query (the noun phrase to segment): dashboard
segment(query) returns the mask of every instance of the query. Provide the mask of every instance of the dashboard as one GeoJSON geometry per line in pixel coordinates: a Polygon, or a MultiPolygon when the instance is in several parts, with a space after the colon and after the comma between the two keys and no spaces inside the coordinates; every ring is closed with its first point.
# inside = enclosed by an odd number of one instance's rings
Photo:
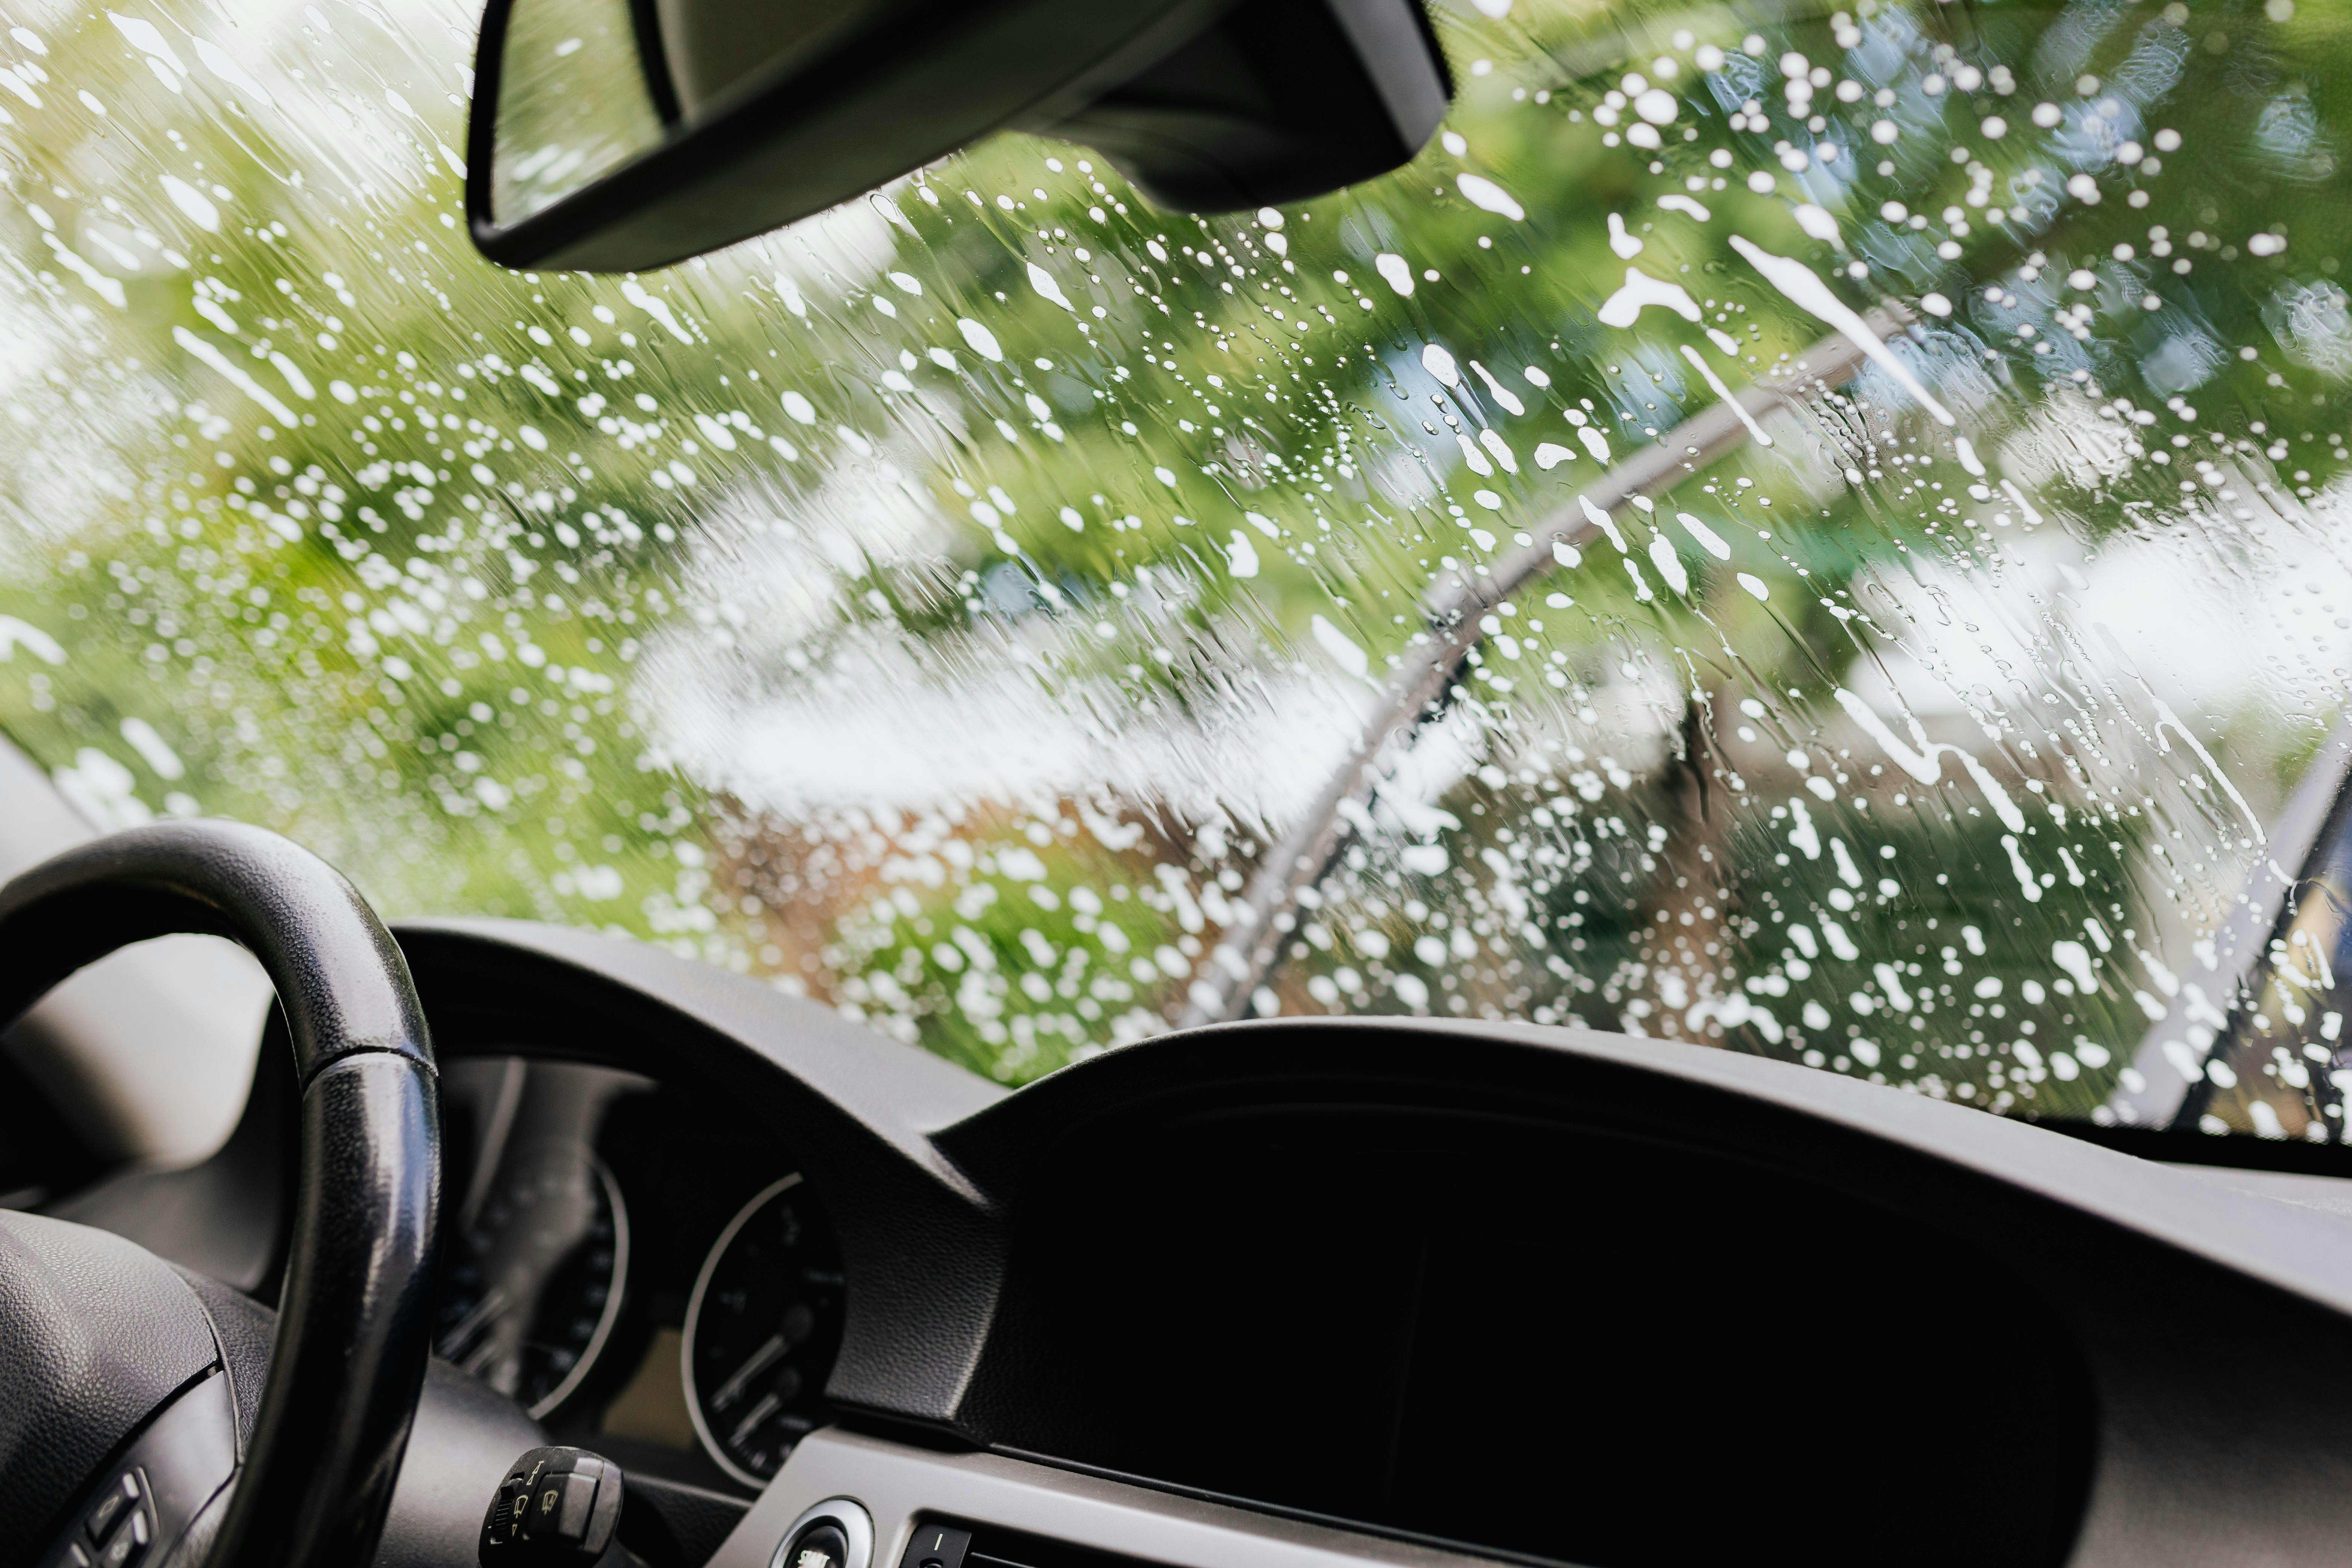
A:
{"type": "MultiPolygon", "coordinates": [[[[2352,1526],[2352,1227],[2328,1178],[2201,1173],[1828,1074],[1666,1043],[1515,1026],[1336,1020],[1223,1026],[1138,1043],[1010,1093],[806,1003],[651,948],[515,922],[396,925],[443,1060],[445,1189],[435,1372],[379,1563],[387,1568],[467,1564],[498,1467],[536,1440],[592,1448],[628,1474],[621,1545],[649,1568],[776,1568],[797,1541],[839,1543],[859,1568],[1279,1568],[1510,1563],[1658,1568],[1792,1552],[1819,1564],[2332,1563],[2352,1526]]],[[[286,1100],[267,1049],[244,1123],[215,1159],[184,1173],[126,1173],[55,1206],[268,1299],[288,1200],[286,1100]]]]}
{"type": "Polygon", "coordinates": [[[562,1443],[605,1451],[630,1468],[719,1489],[758,1490],[800,1438],[830,1418],[822,1393],[840,1339],[844,1286],[838,1252],[818,1197],[785,1152],[718,1103],[610,1068],[478,1056],[454,1062],[443,1079],[446,1189],[442,1276],[436,1312],[436,1353],[520,1404],[562,1443]]]}

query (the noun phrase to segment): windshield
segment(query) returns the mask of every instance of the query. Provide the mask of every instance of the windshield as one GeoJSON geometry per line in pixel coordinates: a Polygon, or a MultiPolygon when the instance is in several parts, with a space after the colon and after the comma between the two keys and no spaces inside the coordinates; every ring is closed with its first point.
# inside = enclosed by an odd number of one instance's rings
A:
{"type": "Polygon", "coordinates": [[[206,812],[278,827],[340,863],[387,914],[476,912],[608,927],[770,980],[1009,1082],[1187,1021],[1360,1012],[1579,1024],[1756,1051],[2001,1111],[2335,1137],[2340,744],[2352,584],[2343,479],[2352,309],[2340,281],[2341,5],[1870,5],[1762,26],[1725,10],[1486,0],[1437,14],[1461,92],[1441,140],[1394,176],[1285,210],[1199,219],[1154,210],[1083,148],[1007,135],[788,232],[646,278],[504,274],[472,255],[459,212],[471,14],[426,0],[324,0],[239,16],[192,0],[92,11],[13,0],[0,92],[7,174],[0,722],[100,825],[206,812]]]}

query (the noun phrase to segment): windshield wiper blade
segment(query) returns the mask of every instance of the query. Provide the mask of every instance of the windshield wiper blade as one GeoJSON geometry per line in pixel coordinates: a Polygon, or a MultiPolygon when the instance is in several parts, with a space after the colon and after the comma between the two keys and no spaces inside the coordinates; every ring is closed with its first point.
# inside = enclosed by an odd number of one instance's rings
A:
{"type": "MultiPolygon", "coordinates": [[[[2272,1017],[2294,994],[2271,1001],[2273,985],[2293,984],[2304,1011],[2337,1011],[2352,1014],[2352,973],[2338,973],[2352,931],[2352,721],[2346,722],[2319,748],[2282,812],[2266,826],[2265,842],[2228,918],[2212,936],[2212,982],[2181,976],[2163,1016],[2148,1029],[2132,1060],[2139,1088],[2124,1079],[2105,1102],[2116,1121],[2196,1131],[2221,1090],[2268,1067],[2263,1047],[2308,1038],[2294,1020],[2272,1017]]],[[[2301,1065],[2309,1085],[2302,1090],[2331,1142],[2345,1142],[2343,1096],[2331,1079],[2350,1041],[2328,1039],[2323,1059],[2305,1054],[2301,1065]]]]}
{"type": "MultiPolygon", "coordinates": [[[[1351,747],[1293,827],[1269,849],[1252,878],[1242,910],[1207,970],[1209,996],[1195,995],[1180,1019],[1180,1027],[1248,1017],[1255,993],[1277,969],[1303,893],[1319,884],[1345,851],[1380,787],[1376,762],[1393,731],[1404,731],[1406,742],[1449,710],[1469,653],[1487,637],[1481,620],[1498,604],[1556,566],[1555,544],[1580,549],[1603,532],[1595,513],[1612,517],[1636,497],[1662,494],[1752,440],[1760,416],[1846,384],[1871,362],[1867,348],[1843,332],[1832,332],[1810,346],[1777,374],[1706,408],[1611,467],[1597,481],[1580,489],[1533,531],[1533,542],[1496,563],[1485,576],[1457,572],[1441,579],[1423,605],[1427,637],[1408,648],[1351,747]]],[[[1882,340],[1900,332],[1912,319],[1897,306],[1883,305],[1864,315],[1864,324],[1882,340]]]]}

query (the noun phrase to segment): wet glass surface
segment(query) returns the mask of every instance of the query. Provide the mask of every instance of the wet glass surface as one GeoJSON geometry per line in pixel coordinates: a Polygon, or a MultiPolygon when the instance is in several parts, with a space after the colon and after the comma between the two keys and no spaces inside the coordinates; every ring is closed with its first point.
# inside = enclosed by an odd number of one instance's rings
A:
{"type": "Polygon", "coordinates": [[[1727,12],[1484,0],[1438,16],[1462,91],[1442,141],[1393,177],[1276,213],[1201,219],[1152,211],[1082,148],[1005,137],[782,235],[641,279],[499,274],[461,235],[459,167],[472,16],[454,6],[323,0],[247,15],[184,0],[99,14],[15,5],[5,44],[5,523],[0,721],[101,822],[206,811],[266,822],[327,853],[390,912],[472,910],[615,928],[772,979],[1012,1082],[1186,1019],[1350,1012],[1526,1018],[1724,1044],[1999,1110],[2333,1138],[2341,1013],[2280,906],[2334,794],[2352,605],[2345,497],[2344,5],[1875,5],[1764,23],[1727,12]],[[2313,778],[2311,823],[2281,837],[2290,794],[2313,778]]]}

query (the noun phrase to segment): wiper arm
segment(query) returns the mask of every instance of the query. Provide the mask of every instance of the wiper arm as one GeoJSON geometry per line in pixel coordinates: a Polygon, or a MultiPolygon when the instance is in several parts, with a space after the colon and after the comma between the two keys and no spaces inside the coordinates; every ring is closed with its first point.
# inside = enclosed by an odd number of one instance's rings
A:
{"type": "MultiPolygon", "coordinates": [[[[1345,850],[1379,787],[1374,763],[1391,733],[1402,729],[1409,739],[1450,710],[1469,653],[1487,637],[1480,622],[1495,606],[1556,565],[1555,544],[1580,549],[1602,532],[1592,513],[1612,516],[1637,497],[1661,494],[1749,442],[1760,416],[1846,384],[1870,362],[1865,348],[1841,331],[1817,341],[1775,375],[1717,401],[1609,468],[1533,530],[1533,542],[1496,563],[1484,576],[1460,571],[1443,577],[1423,604],[1428,637],[1408,649],[1349,752],[1296,825],[1269,850],[1253,876],[1240,918],[1228,930],[1206,977],[1214,1005],[1193,1000],[1180,1020],[1181,1027],[1244,1018],[1252,1011],[1254,994],[1277,969],[1302,893],[1319,885],[1345,850]]],[[[1885,339],[1910,323],[1908,314],[1884,305],[1864,317],[1871,331],[1885,339]]]]}

